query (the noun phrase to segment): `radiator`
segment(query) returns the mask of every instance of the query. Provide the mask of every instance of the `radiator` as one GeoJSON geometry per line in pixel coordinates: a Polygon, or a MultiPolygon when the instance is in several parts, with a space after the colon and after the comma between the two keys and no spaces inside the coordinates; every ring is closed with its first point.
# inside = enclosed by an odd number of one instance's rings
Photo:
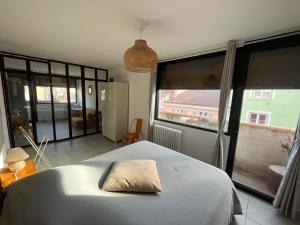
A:
{"type": "Polygon", "coordinates": [[[153,142],[160,145],[174,150],[179,151],[181,150],[182,132],[182,130],[180,130],[156,124],[154,124],[153,131],[153,142]]]}

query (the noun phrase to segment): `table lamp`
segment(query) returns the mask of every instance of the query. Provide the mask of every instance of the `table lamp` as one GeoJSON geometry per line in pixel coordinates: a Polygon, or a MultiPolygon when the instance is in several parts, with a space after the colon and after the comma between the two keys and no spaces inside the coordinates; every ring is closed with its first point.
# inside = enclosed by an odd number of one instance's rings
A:
{"type": "Polygon", "coordinates": [[[24,150],[23,148],[17,147],[15,148],[13,148],[7,151],[7,155],[4,161],[4,162],[8,164],[8,168],[13,172],[16,174],[18,171],[22,170],[25,166],[25,161],[29,156],[24,150]]]}

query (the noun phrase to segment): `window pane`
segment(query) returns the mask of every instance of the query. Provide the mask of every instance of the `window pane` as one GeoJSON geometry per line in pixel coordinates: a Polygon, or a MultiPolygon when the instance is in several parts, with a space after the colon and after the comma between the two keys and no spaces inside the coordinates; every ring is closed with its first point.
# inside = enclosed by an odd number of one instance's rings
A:
{"type": "Polygon", "coordinates": [[[89,68],[84,68],[85,74],[84,73],[85,77],[86,78],[90,78],[95,79],[95,69],[89,68]]]}
{"type": "Polygon", "coordinates": [[[82,99],[82,84],[80,79],[75,79],[71,78],[69,79],[70,85],[70,96],[71,100],[75,98],[75,102],[71,102],[71,118],[72,132],[72,136],[74,137],[78,136],[83,135],[84,124],[83,119],[82,99]],[[74,97],[71,93],[75,88],[75,95],[74,97]]]}
{"type": "Polygon", "coordinates": [[[86,107],[86,116],[87,134],[88,134],[96,132],[97,125],[96,122],[97,122],[96,117],[96,96],[95,81],[85,80],[85,89],[86,107]]]}
{"type": "Polygon", "coordinates": [[[37,99],[38,103],[44,103],[42,102],[47,103],[45,102],[49,103],[51,102],[51,98],[50,87],[44,86],[36,86],[36,91],[37,99]]]}
{"type": "Polygon", "coordinates": [[[32,61],[30,63],[30,70],[34,72],[41,73],[48,73],[48,64],[46,63],[44,63],[32,61]]]}
{"type": "Polygon", "coordinates": [[[97,79],[102,80],[106,80],[107,78],[107,72],[103,70],[97,70],[97,79]]]}
{"type": "Polygon", "coordinates": [[[51,62],[51,73],[57,75],[66,75],[66,73],[65,64],[61,63],[51,62]]]}
{"type": "MultiPolygon", "coordinates": [[[[158,118],[161,119],[194,126],[213,130],[217,130],[218,124],[218,114],[219,106],[220,90],[159,90],[159,109],[158,118]]],[[[227,132],[227,126],[229,118],[229,115],[227,117],[227,123],[225,129],[227,132]]],[[[229,114],[230,110],[229,108],[228,113],[229,114]]]]}
{"type": "Polygon", "coordinates": [[[49,77],[47,76],[39,76],[35,75],[34,78],[36,85],[36,94],[37,100],[36,104],[37,118],[36,124],[38,141],[41,142],[45,134],[50,140],[54,140],[53,129],[52,112],[51,103],[51,97],[50,86],[49,77]]]}
{"type": "Polygon", "coordinates": [[[220,88],[220,84],[222,79],[222,74],[225,57],[225,55],[214,56],[210,56],[206,56],[198,57],[182,60],[177,61],[173,61],[161,63],[158,69],[158,89],[165,90],[182,90],[186,89],[201,90],[199,89],[208,90],[215,90],[220,88]]]}
{"type": "Polygon", "coordinates": [[[68,104],[67,89],[67,85],[66,78],[54,77],[52,77],[52,82],[53,98],[54,106],[55,120],[56,136],[57,140],[59,140],[69,138],[69,130],[68,109],[68,104]]]}
{"type": "MultiPolygon", "coordinates": [[[[245,90],[242,107],[236,152],[233,175],[233,180],[268,195],[274,197],[278,188],[280,181],[278,178],[282,177],[290,152],[293,141],[293,137],[300,111],[300,106],[299,102],[300,96],[300,89],[276,89],[272,92],[277,94],[270,99],[254,99],[248,98],[250,92],[254,93],[257,90],[245,90]]],[[[271,91],[260,90],[263,92],[269,92],[271,91]]]]}
{"type": "Polygon", "coordinates": [[[4,57],[4,65],[6,69],[13,69],[26,70],[26,61],[24,60],[7,57],[4,57]]]}
{"type": "Polygon", "coordinates": [[[251,115],[250,113],[250,123],[254,123],[255,125],[257,118],[257,114],[252,113],[251,115]]]}
{"type": "Polygon", "coordinates": [[[102,119],[104,107],[107,91],[106,92],[107,87],[107,83],[105,82],[98,82],[98,117],[99,121],[98,122],[99,132],[102,132],[102,119]]]}
{"type": "Polygon", "coordinates": [[[32,130],[31,111],[29,99],[28,82],[26,74],[12,73],[7,73],[7,87],[8,101],[11,112],[10,116],[12,125],[11,131],[13,135],[15,146],[21,146],[28,145],[28,141],[24,137],[18,128],[21,126],[32,136],[32,130]]]}
{"type": "Polygon", "coordinates": [[[267,124],[266,123],[266,118],[267,120],[266,115],[262,114],[260,115],[259,116],[258,124],[263,125],[267,124]]]}
{"type": "Polygon", "coordinates": [[[72,76],[81,77],[81,67],[79,66],[70,65],[68,66],[69,68],[69,75],[72,76]]]}

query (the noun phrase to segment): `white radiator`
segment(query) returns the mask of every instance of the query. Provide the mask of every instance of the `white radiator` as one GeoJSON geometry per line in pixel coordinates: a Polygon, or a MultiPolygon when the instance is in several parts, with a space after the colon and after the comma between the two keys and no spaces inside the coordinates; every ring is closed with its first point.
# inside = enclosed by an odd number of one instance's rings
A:
{"type": "Polygon", "coordinates": [[[182,130],[180,130],[156,124],[154,124],[153,131],[153,142],[160,145],[174,150],[179,151],[181,150],[182,132],[182,130]]]}

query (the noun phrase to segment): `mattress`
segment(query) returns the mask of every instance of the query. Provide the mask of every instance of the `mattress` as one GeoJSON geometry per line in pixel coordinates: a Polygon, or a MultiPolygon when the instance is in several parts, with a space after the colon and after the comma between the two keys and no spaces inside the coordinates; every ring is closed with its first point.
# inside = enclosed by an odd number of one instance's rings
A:
{"type": "Polygon", "coordinates": [[[7,194],[2,213],[2,224],[17,225],[129,225],[229,225],[233,215],[241,213],[241,206],[234,187],[226,173],[214,167],[190,157],[177,152],[146,141],[141,141],[73,165],[58,167],[42,172],[18,181],[7,188],[7,194]],[[99,190],[113,162],[121,159],[151,159],[156,161],[163,192],[156,194],[119,193],[106,192],[99,190]]]}

